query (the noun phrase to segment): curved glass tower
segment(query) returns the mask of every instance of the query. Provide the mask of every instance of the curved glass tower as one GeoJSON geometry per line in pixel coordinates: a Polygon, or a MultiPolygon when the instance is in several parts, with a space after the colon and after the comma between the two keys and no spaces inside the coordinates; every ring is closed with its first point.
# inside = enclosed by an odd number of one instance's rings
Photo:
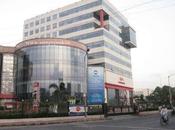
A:
{"type": "Polygon", "coordinates": [[[86,53],[87,49],[86,46],[78,42],[75,42],[70,40],[45,38],[46,39],[35,39],[24,41],[20,43],[16,46],[15,57],[15,77],[16,77],[15,81],[17,97],[21,100],[31,100],[36,99],[36,102],[40,103],[43,102],[48,102],[48,101],[52,102],[55,100],[53,96],[57,89],[60,93],[58,92],[59,97],[61,96],[61,92],[63,89],[65,94],[75,100],[75,104],[81,104],[83,99],[83,93],[85,93],[87,89],[86,81],[87,57],[86,53]]]}

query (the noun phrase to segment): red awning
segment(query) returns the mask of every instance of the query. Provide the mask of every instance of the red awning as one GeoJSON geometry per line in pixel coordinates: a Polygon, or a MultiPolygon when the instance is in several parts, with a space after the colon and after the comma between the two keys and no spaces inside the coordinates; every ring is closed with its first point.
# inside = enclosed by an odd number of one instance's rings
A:
{"type": "Polygon", "coordinates": [[[134,88],[130,87],[119,85],[107,83],[105,83],[105,88],[109,88],[113,89],[124,90],[133,91],[133,89],[134,88]]]}
{"type": "Polygon", "coordinates": [[[16,95],[12,94],[0,94],[0,99],[17,99],[16,95]]]}

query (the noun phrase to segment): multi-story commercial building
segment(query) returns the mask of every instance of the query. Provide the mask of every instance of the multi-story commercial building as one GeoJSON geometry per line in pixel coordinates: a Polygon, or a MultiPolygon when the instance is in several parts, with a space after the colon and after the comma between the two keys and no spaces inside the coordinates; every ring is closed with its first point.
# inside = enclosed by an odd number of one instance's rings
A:
{"type": "Polygon", "coordinates": [[[109,105],[116,106],[126,106],[131,105],[130,97],[132,99],[133,85],[132,75],[131,58],[131,48],[136,48],[136,39],[135,32],[129,25],[126,18],[110,3],[106,0],[81,0],[81,1],[62,7],[26,20],[24,21],[23,39],[26,40],[36,38],[50,38],[48,37],[56,38],[65,38],[81,42],[88,46],[90,50],[88,57],[88,66],[100,66],[104,68],[104,90],[105,100],[109,105]]]}

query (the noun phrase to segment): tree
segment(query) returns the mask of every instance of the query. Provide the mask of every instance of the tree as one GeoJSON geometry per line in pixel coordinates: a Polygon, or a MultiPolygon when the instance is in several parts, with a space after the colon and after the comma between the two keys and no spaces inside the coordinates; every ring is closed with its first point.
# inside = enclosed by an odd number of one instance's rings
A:
{"type": "Polygon", "coordinates": [[[173,88],[171,89],[172,95],[172,101],[174,107],[175,105],[175,88],[173,88]]]}
{"type": "Polygon", "coordinates": [[[57,106],[57,114],[60,109],[61,111],[61,107],[63,104],[67,104],[68,96],[68,94],[66,90],[65,85],[62,81],[59,86],[58,88],[57,84],[51,84],[49,87],[49,89],[52,89],[53,87],[54,90],[51,96],[50,97],[50,102],[52,103],[53,107],[56,106],[57,106]]]}
{"type": "Polygon", "coordinates": [[[152,96],[153,100],[152,100],[154,104],[159,105],[163,104],[161,103],[162,91],[162,87],[161,89],[158,85],[158,87],[156,87],[151,96],[152,96]]]}
{"type": "Polygon", "coordinates": [[[171,87],[169,86],[163,86],[162,89],[162,91],[161,95],[162,93],[161,98],[161,102],[166,105],[169,105],[170,104],[169,99],[170,99],[169,96],[170,98],[169,89],[171,89],[171,87]]]}
{"type": "Polygon", "coordinates": [[[144,99],[144,95],[142,94],[140,95],[140,99],[143,103],[145,100],[144,99]]]}
{"type": "Polygon", "coordinates": [[[162,88],[158,86],[159,87],[156,87],[152,94],[151,94],[148,96],[146,98],[148,102],[152,102],[155,106],[165,105],[164,104],[168,106],[170,105],[169,96],[170,98],[169,89],[170,89],[172,93],[172,97],[175,97],[175,88],[173,88],[169,86],[164,85],[162,88]]]}

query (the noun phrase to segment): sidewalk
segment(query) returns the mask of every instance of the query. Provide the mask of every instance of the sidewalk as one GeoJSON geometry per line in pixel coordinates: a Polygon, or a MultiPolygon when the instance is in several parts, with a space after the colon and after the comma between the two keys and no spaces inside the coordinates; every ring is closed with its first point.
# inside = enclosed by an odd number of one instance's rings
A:
{"type": "Polygon", "coordinates": [[[66,117],[58,117],[42,118],[33,118],[17,119],[0,119],[0,127],[11,126],[16,126],[33,125],[39,125],[54,124],[65,123],[80,122],[89,121],[104,120],[104,116],[102,115],[90,115],[85,118],[84,116],[80,116],[66,117]]]}

